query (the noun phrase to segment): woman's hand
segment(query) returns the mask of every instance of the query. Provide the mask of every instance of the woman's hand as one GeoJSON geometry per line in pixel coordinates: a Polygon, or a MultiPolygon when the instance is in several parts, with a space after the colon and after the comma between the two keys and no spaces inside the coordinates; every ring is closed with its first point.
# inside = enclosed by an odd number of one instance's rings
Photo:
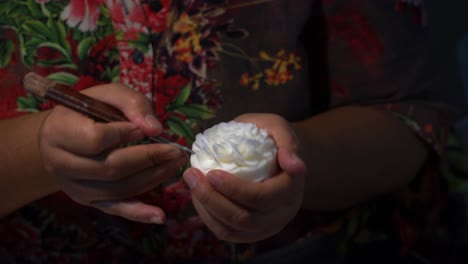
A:
{"type": "Polygon", "coordinates": [[[78,203],[95,207],[107,213],[124,217],[131,220],[149,223],[162,223],[165,219],[165,214],[160,208],[146,204],[131,198],[152,189],[175,174],[187,161],[187,156],[174,146],[163,144],[149,144],[126,147],[119,147],[124,144],[161,133],[162,127],[158,120],[153,116],[149,101],[141,94],[122,85],[116,84],[108,84],[84,90],[83,93],[103,101],[120,109],[131,122],[98,123],[78,113],[64,107],[57,106],[44,121],[39,134],[39,146],[42,160],[47,172],[54,176],[60,185],[62,190],[78,203]]]}
{"type": "Polygon", "coordinates": [[[259,183],[253,183],[236,177],[226,172],[218,170],[210,171],[206,176],[197,169],[189,169],[185,171],[184,178],[192,193],[192,197],[195,208],[210,230],[220,239],[232,242],[253,242],[267,238],[277,233],[294,218],[302,204],[305,166],[301,159],[296,155],[296,138],[287,121],[277,115],[269,114],[246,114],[234,119],[240,122],[249,122],[267,130],[278,146],[278,158],[279,170],[277,174],[259,183]]]}

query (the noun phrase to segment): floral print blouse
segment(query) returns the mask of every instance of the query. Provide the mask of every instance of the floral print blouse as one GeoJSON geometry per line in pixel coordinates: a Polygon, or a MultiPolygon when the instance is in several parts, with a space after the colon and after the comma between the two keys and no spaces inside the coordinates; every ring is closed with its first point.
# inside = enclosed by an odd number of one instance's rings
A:
{"type": "Polygon", "coordinates": [[[306,255],[316,262],[331,258],[341,262],[380,263],[384,260],[411,260],[415,263],[456,263],[459,253],[447,254],[450,244],[463,249],[461,231],[465,223],[463,195],[467,188],[467,166],[461,162],[456,139],[451,136],[450,127],[462,110],[461,87],[455,68],[454,45],[463,16],[455,5],[435,4],[441,1],[395,0],[378,1],[368,0],[204,0],[9,0],[0,3],[0,118],[8,118],[53,108],[53,104],[25,93],[20,80],[30,70],[77,90],[108,82],[120,82],[144,94],[153,104],[155,113],[164,126],[163,136],[184,145],[190,145],[198,131],[221,121],[227,121],[244,112],[267,112],[279,114],[292,121],[301,120],[332,108],[350,104],[369,105],[395,114],[434,150],[434,155],[411,185],[399,192],[331,216],[304,211],[279,235],[255,244],[233,244],[216,240],[191,207],[190,194],[182,180],[169,183],[140,197],[146,201],[160,206],[168,215],[165,225],[149,225],[130,222],[75,203],[61,192],[32,203],[0,220],[0,263],[225,263],[247,261],[254,263],[274,263],[282,253],[291,261],[306,255]],[[448,18],[453,26],[449,31],[441,25],[448,18]]]}

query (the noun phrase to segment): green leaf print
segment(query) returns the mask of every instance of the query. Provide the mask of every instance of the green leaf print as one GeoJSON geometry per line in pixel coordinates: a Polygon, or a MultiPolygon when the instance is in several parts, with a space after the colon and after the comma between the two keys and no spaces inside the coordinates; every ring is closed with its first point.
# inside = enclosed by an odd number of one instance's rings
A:
{"type": "Polygon", "coordinates": [[[47,17],[51,17],[52,15],[48,8],[47,9],[46,5],[40,5],[42,13],[47,17]]]}
{"type": "Polygon", "coordinates": [[[190,126],[190,125],[179,117],[175,116],[172,116],[167,119],[167,124],[171,130],[172,131],[178,135],[185,138],[193,143],[194,139],[194,135],[190,126]]]}
{"type": "Polygon", "coordinates": [[[35,50],[39,44],[40,45],[42,42],[43,44],[43,40],[34,37],[30,39],[25,42],[25,45],[26,49],[33,50],[35,50]]]}
{"type": "Polygon", "coordinates": [[[61,58],[63,59],[47,60],[42,60],[37,62],[37,65],[45,67],[51,67],[63,68],[74,69],[78,69],[78,67],[77,65],[73,63],[68,63],[70,62],[66,59],[61,58]]]}
{"type": "Polygon", "coordinates": [[[50,48],[55,49],[61,53],[63,55],[69,60],[71,61],[71,54],[68,53],[68,51],[58,44],[51,42],[43,42],[41,43],[40,43],[39,47],[46,47],[50,48]]]}
{"type": "Polygon", "coordinates": [[[27,0],[27,2],[26,4],[31,13],[34,17],[39,17],[43,14],[42,13],[41,9],[40,9],[38,4],[33,0],[27,0]]]}
{"type": "Polygon", "coordinates": [[[5,15],[6,15],[11,5],[12,4],[6,1],[0,1],[0,14],[5,15]]]}
{"type": "Polygon", "coordinates": [[[181,91],[177,97],[174,102],[174,104],[177,108],[177,106],[181,106],[185,104],[185,103],[189,97],[191,92],[192,87],[191,83],[188,83],[181,91]]]}
{"type": "Polygon", "coordinates": [[[29,10],[28,11],[28,7],[24,5],[20,5],[16,4],[17,5],[11,4],[9,9],[8,9],[6,13],[8,16],[15,17],[22,16],[23,14],[27,14],[29,10]]]}
{"type": "Polygon", "coordinates": [[[46,77],[50,80],[58,82],[56,83],[61,83],[63,84],[72,86],[75,85],[78,80],[78,77],[72,74],[65,72],[58,72],[49,75],[46,77]]]}
{"type": "MultiPolygon", "coordinates": [[[[72,53],[70,45],[67,40],[67,28],[62,20],[57,18],[67,3],[64,1],[51,1],[42,5],[33,0],[24,0],[22,1],[1,1],[0,6],[0,23],[2,27],[10,28],[16,31],[18,38],[22,61],[27,66],[32,66],[35,62],[37,49],[41,47],[45,47],[57,50],[66,58],[68,62],[57,65],[57,61],[52,63],[56,66],[70,68],[76,68],[72,60],[72,53]]],[[[45,64],[43,61],[41,64],[45,64]]]]}
{"type": "Polygon", "coordinates": [[[18,110],[23,111],[33,112],[37,112],[39,108],[39,100],[34,96],[29,94],[27,97],[18,97],[17,100],[18,110]]]}
{"type": "Polygon", "coordinates": [[[53,32],[55,39],[64,47],[71,53],[71,52],[68,41],[67,40],[67,31],[62,21],[56,21],[50,18],[49,19],[47,23],[47,26],[51,28],[53,32]]]}
{"type": "Polygon", "coordinates": [[[55,36],[54,32],[43,23],[39,21],[33,20],[27,20],[22,24],[22,28],[25,32],[29,34],[45,40],[53,41],[57,41],[57,37],[55,36]]]}
{"type": "Polygon", "coordinates": [[[24,40],[23,35],[19,35],[19,39],[21,44],[21,51],[22,59],[25,64],[26,65],[31,67],[34,62],[34,56],[35,58],[37,51],[37,47],[44,41],[38,38],[33,38],[26,40],[24,40]]]}
{"type": "Polygon", "coordinates": [[[1,40],[0,45],[0,67],[6,67],[9,63],[11,59],[14,49],[14,45],[12,41],[8,40],[1,40]]]}
{"type": "Polygon", "coordinates": [[[215,117],[215,112],[209,109],[208,106],[199,104],[190,104],[192,105],[181,106],[175,109],[176,112],[179,112],[188,118],[193,120],[197,120],[209,119],[215,117]]]}
{"type": "Polygon", "coordinates": [[[137,40],[133,40],[129,42],[129,46],[133,47],[143,52],[143,53],[147,53],[149,50],[151,41],[150,40],[150,36],[146,34],[140,34],[142,33],[138,34],[138,38],[137,40]]]}
{"type": "Polygon", "coordinates": [[[88,57],[88,53],[90,49],[92,46],[96,41],[95,37],[88,37],[84,39],[78,44],[77,50],[78,56],[78,58],[81,60],[79,61],[83,61],[88,57]]]}

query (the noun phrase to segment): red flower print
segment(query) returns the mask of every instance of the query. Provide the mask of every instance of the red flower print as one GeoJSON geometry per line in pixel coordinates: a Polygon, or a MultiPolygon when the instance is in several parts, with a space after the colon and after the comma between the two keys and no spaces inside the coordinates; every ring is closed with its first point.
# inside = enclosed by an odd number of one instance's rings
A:
{"type": "Polygon", "coordinates": [[[199,94],[201,98],[203,104],[208,106],[211,110],[216,110],[220,108],[223,102],[223,99],[220,91],[217,87],[217,85],[216,81],[212,81],[208,82],[209,81],[205,82],[200,86],[200,90],[199,94]]]}
{"type": "Polygon", "coordinates": [[[165,0],[161,1],[162,9],[157,12],[155,12],[150,9],[149,4],[143,4],[143,6],[139,0],[126,1],[124,6],[121,0],[108,0],[107,3],[110,8],[110,12],[114,25],[115,29],[124,32],[123,39],[130,39],[134,40],[137,39],[139,34],[143,33],[147,34],[149,33],[148,28],[153,33],[161,33],[166,29],[167,21],[167,16],[170,9],[171,0],[165,0]]]}
{"type": "Polygon", "coordinates": [[[340,99],[345,99],[350,97],[351,95],[350,90],[345,87],[339,83],[335,83],[337,82],[331,84],[331,91],[332,91],[334,96],[340,99]]]}
{"type": "Polygon", "coordinates": [[[86,75],[84,76],[80,76],[78,82],[75,84],[74,89],[78,91],[92,87],[98,85],[103,84],[104,82],[97,80],[95,80],[92,76],[86,75]]]}
{"type": "Polygon", "coordinates": [[[165,95],[174,98],[179,94],[182,89],[183,88],[188,84],[189,80],[179,74],[174,74],[176,75],[171,75],[161,80],[159,80],[158,85],[158,91],[161,91],[165,93],[165,95]]]}
{"type": "Polygon", "coordinates": [[[187,205],[191,200],[191,196],[189,191],[186,185],[182,181],[178,181],[167,186],[162,190],[162,203],[161,208],[169,215],[176,215],[184,209],[185,209],[187,205]]]}
{"type": "Polygon", "coordinates": [[[335,14],[327,17],[329,40],[332,42],[339,38],[343,39],[348,45],[353,55],[365,66],[372,66],[379,62],[382,58],[384,52],[384,48],[375,30],[362,13],[358,7],[350,6],[347,11],[342,12],[338,12],[335,14]]]}
{"type": "Polygon", "coordinates": [[[417,231],[413,225],[406,219],[404,217],[397,213],[395,213],[393,217],[394,224],[396,229],[400,236],[401,244],[400,252],[403,256],[404,255],[414,246],[417,236],[417,231]]]}
{"type": "Polygon", "coordinates": [[[164,76],[164,72],[159,72],[157,79],[156,89],[154,98],[154,102],[156,109],[156,115],[163,121],[167,118],[167,114],[168,114],[166,109],[167,105],[174,101],[179,94],[182,89],[189,83],[188,79],[179,74],[172,75],[168,76],[164,76]]]}
{"type": "Polygon", "coordinates": [[[228,256],[230,252],[227,244],[215,237],[207,228],[199,216],[193,216],[184,221],[179,221],[172,219],[168,219],[166,223],[167,228],[168,242],[167,253],[170,255],[174,255],[180,257],[194,257],[203,259],[210,263],[220,263],[223,258],[228,256]]]}
{"type": "Polygon", "coordinates": [[[153,54],[151,51],[145,54],[141,51],[137,49],[130,47],[127,43],[119,42],[118,44],[119,48],[120,66],[120,82],[126,85],[131,88],[136,90],[140,92],[149,98],[151,98],[151,88],[153,81],[153,54]]]}
{"type": "Polygon", "coordinates": [[[107,56],[108,51],[116,46],[117,42],[114,35],[111,35],[104,38],[97,43],[90,49],[88,59],[88,67],[86,67],[85,72],[86,75],[90,75],[98,77],[102,75],[106,68],[111,67],[117,62],[107,56]]]}
{"type": "Polygon", "coordinates": [[[425,26],[427,25],[427,15],[423,0],[397,0],[396,3],[395,10],[400,13],[404,13],[405,9],[409,9],[411,15],[412,23],[413,21],[416,25],[425,26]]]}
{"type": "Polygon", "coordinates": [[[12,117],[17,116],[24,113],[18,111],[17,100],[16,100],[18,96],[25,96],[26,93],[22,85],[22,75],[25,71],[22,64],[17,62],[17,57],[13,56],[8,67],[6,68],[0,68],[0,79],[3,81],[0,85],[0,119],[12,117]]]}
{"type": "Polygon", "coordinates": [[[126,40],[134,40],[138,39],[138,34],[149,34],[146,26],[146,16],[141,7],[139,1],[133,0],[125,1],[125,5],[122,0],[108,0],[107,3],[115,30],[123,33],[122,38],[126,40]]]}
{"type": "Polygon", "coordinates": [[[171,6],[171,0],[160,0],[161,6],[162,4],[162,9],[157,12],[150,10],[149,4],[145,4],[144,6],[144,10],[147,15],[148,23],[153,33],[160,33],[164,31],[166,29],[167,25],[167,19],[171,6]]]}
{"type": "Polygon", "coordinates": [[[40,230],[24,220],[20,218],[15,218],[14,216],[6,221],[0,226],[0,235],[2,238],[0,241],[0,248],[3,248],[12,255],[16,256],[20,256],[27,257],[31,259],[41,259],[44,253],[40,248],[41,239],[40,236],[40,230]]]}
{"type": "Polygon", "coordinates": [[[84,32],[95,31],[97,27],[97,23],[99,19],[100,13],[99,5],[101,5],[104,0],[71,0],[69,4],[65,8],[62,12],[60,16],[61,19],[66,21],[68,25],[72,28],[78,26],[78,29],[84,32]]]}

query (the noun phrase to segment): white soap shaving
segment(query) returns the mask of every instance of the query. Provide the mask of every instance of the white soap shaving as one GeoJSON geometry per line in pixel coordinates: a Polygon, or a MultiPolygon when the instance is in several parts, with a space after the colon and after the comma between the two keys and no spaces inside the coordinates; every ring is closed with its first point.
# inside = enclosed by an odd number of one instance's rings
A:
{"type": "Polygon", "coordinates": [[[277,168],[277,148],[275,143],[265,129],[259,129],[254,123],[244,123],[233,121],[220,123],[214,126],[197,135],[192,147],[193,153],[190,158],[191,166],[200,170],[206,175],[210,171],[215,169],[226,171],[241,178],[256,182],[261,181],[271,176],[277,168]]]}

